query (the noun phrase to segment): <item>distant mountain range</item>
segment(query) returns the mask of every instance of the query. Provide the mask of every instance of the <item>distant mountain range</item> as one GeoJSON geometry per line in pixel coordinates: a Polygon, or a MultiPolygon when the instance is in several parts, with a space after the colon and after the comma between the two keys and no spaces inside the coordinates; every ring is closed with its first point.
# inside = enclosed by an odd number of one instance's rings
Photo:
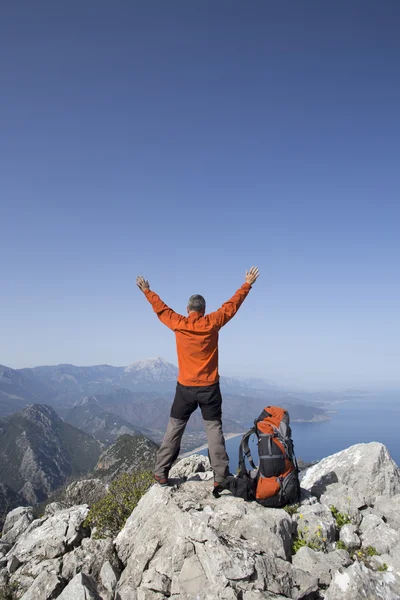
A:
{"type": "MultiPolygon", "coordinates": [[[[136,362],[126,367],[116,367],[105,365],[82,367],[71,365],[46,366],[15,370],[0,365],[0,417],[12,414],[31,404],[46,404],[54,408],[65,421],[91,435],[104,444],[112,444],[120,435],[143,433],[157,442],[161,441],[168,419],[178,372],[177,367],[160,357],[136,362]]],[[[238,379],[221,377],[221,386],[224,398],[223,414],[225,432],[242,432],[261,411],[264,406],[270,404],[282,405],[290,410],[292,420],[303,420],[310,421],[328,418],[327,413],[318,405],[323,403],[322,398],[304,394],[292,394],[263,379],[238,379]]],[[[184,440],[186,450],[204,442],[204,429],[199,411],[190,420],[184,440]]],[[[326,399],[327,403],[333,401],[330,394],[326,399]]]]}

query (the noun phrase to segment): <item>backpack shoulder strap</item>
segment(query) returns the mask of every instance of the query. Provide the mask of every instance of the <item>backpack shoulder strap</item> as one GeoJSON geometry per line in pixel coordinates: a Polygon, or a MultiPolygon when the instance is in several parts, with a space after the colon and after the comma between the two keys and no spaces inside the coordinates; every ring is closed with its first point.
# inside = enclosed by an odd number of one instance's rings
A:
{"type": "Polygon", "coordinates": [[[249,463],[253,469],[256,469],[256,466],[252,458],[251,453],[249,446],[249,439],[252,434],[256,433],[256,426],[254,426],[245,433],[242,438],[241,442],[239,446],[239,467],[241,476],[247,476],[247,471],[245,463],[245,457],[249,462],[249,463]]]}

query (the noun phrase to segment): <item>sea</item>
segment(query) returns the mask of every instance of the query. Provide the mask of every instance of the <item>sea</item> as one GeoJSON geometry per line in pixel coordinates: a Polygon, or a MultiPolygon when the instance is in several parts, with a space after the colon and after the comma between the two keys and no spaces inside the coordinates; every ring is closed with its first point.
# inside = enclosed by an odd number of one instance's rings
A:
{"type": "MultiPolygon", "coordinates": [[[[308,423],[300,422],[295,422],[291,424],[296,456],[307,462],[318,460],[358,443],[376,441],[383,443],[388,449],[395,462],[400,466],[400,392],[375,395],[365,395],[348,399],[340,403],[331,405],[326,409],[335,411],[329,420],[308,423]]],[[[237,436],[226,441],[226,446],[230,461],[230,471],[235,474],[238,464],[238,455],[241,436],[237,436]]],[[[257,458],[257,452],[255,444],[255,435],[251,443],[252,454],[257,458]]],[[[207,449],[198,452],[207,456],[207,449]]]]}

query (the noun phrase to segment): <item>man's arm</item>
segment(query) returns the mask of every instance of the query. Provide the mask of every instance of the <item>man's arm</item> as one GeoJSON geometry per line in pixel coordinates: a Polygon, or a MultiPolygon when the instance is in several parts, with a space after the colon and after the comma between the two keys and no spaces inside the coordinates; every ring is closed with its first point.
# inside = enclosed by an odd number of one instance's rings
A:
{"type": "Polygon", "coordinates": [[[237,291],[232,298],[225,303],[214,313],[210,316],[214,317],[219,327],[222,327],[231,320],[236,313],[247,296],[252,286],[259,276],[259,270],[257,267],[253,267],[248,271],[246,272],[245,279],[245,283],[237,291]]]}
{"type": "Polygon", "coordinates": [[[164,303],[157,294],[151,291],[150,288],[149,282],[139,275],[136,280],[137,285],[145,295],[147,299],[150,303],[161,322],[174,331],[183,317],[177,314],[164,303]]]}

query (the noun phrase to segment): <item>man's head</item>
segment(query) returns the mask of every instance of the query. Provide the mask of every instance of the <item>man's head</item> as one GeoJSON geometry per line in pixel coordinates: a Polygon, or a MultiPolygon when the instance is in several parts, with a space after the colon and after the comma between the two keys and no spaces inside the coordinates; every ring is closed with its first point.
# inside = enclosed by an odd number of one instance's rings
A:
{"type": "Polygon", "coordinates": [[[188,313],[193,312],[198,312],[204,315],[205,314],[206,306],[206,302],[203,296],[197,294],[190,296],[187,307],[188,313]]]}

